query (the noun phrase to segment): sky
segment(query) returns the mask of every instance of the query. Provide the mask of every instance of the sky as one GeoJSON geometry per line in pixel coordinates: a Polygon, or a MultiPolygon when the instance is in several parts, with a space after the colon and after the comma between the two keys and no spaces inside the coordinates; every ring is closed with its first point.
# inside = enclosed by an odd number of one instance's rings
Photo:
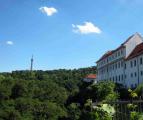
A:
{"type": "Polygon", "coordinates": [[[37,70],[70,69],[88,67],[96,65],[95,61],[96,62],[106,51],[114,49],[124,42],[128,37],[137,32],[143,34],[143,0],[0,0],[0,57],[1,55],[0,64],[0,72],[9,72],[15,70],[25,70],[30,69],[30,61],[32,54],[34,57],[34,69],[37,70]]]}

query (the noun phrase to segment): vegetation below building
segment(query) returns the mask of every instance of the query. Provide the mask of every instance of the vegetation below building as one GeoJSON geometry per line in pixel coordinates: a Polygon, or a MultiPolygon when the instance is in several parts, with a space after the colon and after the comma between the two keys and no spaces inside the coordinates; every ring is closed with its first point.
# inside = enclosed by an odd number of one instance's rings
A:
{"type": "Polygon", "coordinates": [[[91,73],[96,74],[96,67],[90,67],[92,68],[87,68],[71,70],[65,70],[41,71],[32,71],[34,72],[26,71],[15,71],[11,73],[1,73],[0,76],[0,120],[111,120],[111,115],[114,111],[111,106],[105,104],[101,104],[95,108],[93,107],[92,103],[97,102],[110,102],[114,101],[118,99],[129,99],[129,95],[127,90],[123,86],[119,85],[115,85],[114,83],[110,82],[104,82],[96,84],[88,84],[81,81],[86,75],[91,73]],[[110,113],[106,112],[107,108],[110,113]]]}

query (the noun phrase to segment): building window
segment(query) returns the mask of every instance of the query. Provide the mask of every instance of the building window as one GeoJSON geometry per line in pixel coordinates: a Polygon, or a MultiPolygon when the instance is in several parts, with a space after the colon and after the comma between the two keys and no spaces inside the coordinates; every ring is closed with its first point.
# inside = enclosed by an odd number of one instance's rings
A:
{"type": "Polygon", "coordinates": [[[118,64],[118,68],[120,68],[120,61],[118,64]]]}
{"type": "Polygon", "coordinates": [[[120,80],[120,74],[119,76],[119,82],[120,80]]]}
{"type": "Polygon", "coordinates": [[[117,75],[116,77],[116,83],[118,80],[117,75]]]}
{"type": "Polygon", "coordinates": [[[126,69],[126,62],[124,68],[126,69]]]}
{"type": "Polygon", "coordinates": [[[136,66],[136,60],[134,60],[134,66],[136,66]]]}
{"type": "Polygon", "coordinates": [[[143,62],[142,58],[140,58],[140,64],[142,64],[143,62]]]}
{"type": "Polygon", "coordinates": [[[117,51],[116,53],[116,58],[117,56],[117,51]]]}
{"type": "Polygon", "coordinates": [[[122,82],[123,80],[123,74],[122,76],[122,82]]]}
{"type": "Polygon", "coordinates": [[[123,50],[121,50],[121,54],[123,54],[123,50]]]}
{"type": "Polygon", "coordinates": [[[120,50],[118,53],[118,56],[120,56],[120,50]]]}
{"type": "Polygon", "coordinates": [[[131,60],[130,63],[131,67],[133,67],[133,62],[131,60]]]}
{"type": "Polygon", "coordinates": [[[121,61],[121,67],[123,67],[123,61],[121,61]]]}
{"type": "Polygon", "coordinates": [[[135,73],[135,78],[137,75],[135,71],[135,73]]]}
{"type": "Polygon", "coordinates": [[[126,77],[126,73],[124,77],[126,80],[127,75],[126,77]]]}
{"type": "Polygon", "coordinates": [[[141,76],[143,76],[143,71],[141,71],[141,76]]]}
{"type": "Polygon", "coordinates": [[[131,77],[133,77],[133,73],[131,73],[131,77]]]}
{"type": "Polygon", "coordinates": [[[117,70],[117,64],[116,62],[115,67],[117,70]]]}

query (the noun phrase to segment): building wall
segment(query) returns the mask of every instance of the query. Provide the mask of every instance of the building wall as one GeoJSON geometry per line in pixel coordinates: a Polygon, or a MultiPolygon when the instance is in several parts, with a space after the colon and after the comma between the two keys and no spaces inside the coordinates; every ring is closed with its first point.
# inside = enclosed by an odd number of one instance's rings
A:
{"type": "Polygon", "coordinates": [[[105,66],[104,66],[97,71],[99,72],[97,76],[98,81],[104,80],[108,80],[112,81],[116,83],[120,83],[128,87],[136,87],[138,85],[143,83],[143,54],[139,56],[128,60],[126,60],[123,58],[117,60],[113,62],[112,63],[105,66]],[[108,70],[107,72],[107,68],[108,66],[108,70]]]}
{"type": "Polygon", "coordinates": [[[124,72],[123,67],[124,69],[124,62],[125,52],[125,48],[122,48],[118,50],[113,53],[113,54],[102,60],[98,63],[97,64],[98,73],[97,77],[98,81],[103,80],[109,80],[120,83],[124,83],[124,77],[123,79],[124,72]]]}
{"type": "Polygon", "coordinates": [[[109,80],[118,83],[120,83],[128,87],[135,87],[140,84],[143,83],[143,54],[139,56],[129,60],[126,60],[126,59],[131,53],[135,48],[137,45],[143,42],[141,36],[138,34],[136,34],[122,46],[126,46],[121,48],[114,51],[113,52],[112,54],[105,58],[97,62],[97,79],[99,82],[103,80],[109,80]],[[142,57],[142,64],[140,64],[140,60],[142,57]]]}
{"type": "Polygon", "coordinates": [[[138,57],[139,69],[139,82],[140,84],[143,83],[143,54],[138,57]]]}
{"type": "Polygon", "coordinates": [[[138,70],[138,63],[137,58],[132,58],[134,59],[131,59],[127,61],[126,62],[125,77],[126,75],[125,84],[127,87],[136,87],[138,84],[138,78],[139,80],[138,75],[139,77],[138,70]]]}
{"type": "Polygon", "coordinates": [[[115,62],[117,60],[122,58],[126,56],[126,49],[124,47],[116,51],[111,55],[104,59],[103,59],[98,62],[97,63],[97,68],[101,68],[107,65],[108,64],[115,62]]]}
{"type": "Polygon", "coordinates": [[[126,60],[127,69],[125,70],[126,78],[126,82],[125,83],[127,87],[135,87],[140,84],[143,83],[143,55],[141,55],[139,56],[134,58],[127,61],[126,60]]]}
{"type": "Polygon", "coordinates": [[[92,78],[84,78],[83,81],[86,82],[92,82],[97,83],[97,80],[92,78]]]}

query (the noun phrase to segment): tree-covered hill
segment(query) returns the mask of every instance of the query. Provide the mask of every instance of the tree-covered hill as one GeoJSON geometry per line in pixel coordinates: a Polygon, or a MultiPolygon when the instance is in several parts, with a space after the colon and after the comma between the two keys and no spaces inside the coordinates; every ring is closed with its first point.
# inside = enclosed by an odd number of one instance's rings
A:
{"type": "Polygon", "coordinates": [[[60,80],[62,77],[62,81],[64,78],[64,80],[73,79],[73,78],[77,79],[81,79],[87,75],[87,74],[94,73],[96,74],[96,66],[92,66],[92,67],[83,68],[75,69],[66,69],[50,70],[44,71],[40,70],[36,70],[32,72],[32,76],[31,77],[31,72],[29,70],[13,71],[11,72],[13,73],[4,72],[6,73],[0,73],[0,75],[7,77],[19,78],[27,80],[27,79],[30,80],[28,79],[33,79],[33,78],[38,80],[42,80],[44,76],[48,76],[49,78],[58,79],[60,80]]]}
{"type": "MultiPolygon", "coordinates": [[[[76,118],[74,117],[69,116],[72,115],[73,105],[70,105],[74,102],[78,102],[78,100],[74,101],[73,98],[77,95],[84,84],[82,80],[86,75],[92,73],[96,73],[96,67],[88,67],[90,68],[85,68],[69,70],[62,69],[58,70],[50,70],[44,71],[40,70],[36,71],[14,71],[10,73],[0,73],[0,120],[56,120],[60,119],[65,120],[73,120],[76,118]]],[[[78,118],[80,115],[80,108],[76,108],[79,112],[78,118]]]]}
{"type": "MultiPolygon", "coordinates": [[[[10,73],[0,73],[0,120],[112,120],[112,117],[105,111],[103,111],[101,105],[93,108],[92,103],[96,102],[103,103],[107,102],[108,103],[116,101],[117,99],[128,100],[130,99],[130,95],[125,87],[121,85],[110,82],[112,81],[99,82],[95,84],[89,83],[84,83],[82,79],[89,74],[96,74],[96,67],[90,67],[88,68],[84,68],[69,70],[64,69],[43,71],[41,70],[30,71],[26,70],[20,71],[14,71],[10,73]]],[[[141,85],[138,89],[136,89],[137,93],[141,94],[141,85]]],[[[109,109],[111,107],[105,104],[103,108],[109,109]]]]}

